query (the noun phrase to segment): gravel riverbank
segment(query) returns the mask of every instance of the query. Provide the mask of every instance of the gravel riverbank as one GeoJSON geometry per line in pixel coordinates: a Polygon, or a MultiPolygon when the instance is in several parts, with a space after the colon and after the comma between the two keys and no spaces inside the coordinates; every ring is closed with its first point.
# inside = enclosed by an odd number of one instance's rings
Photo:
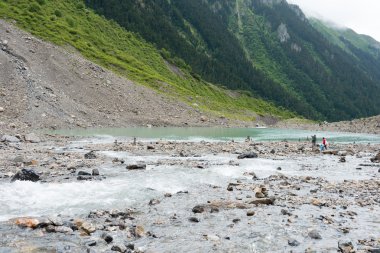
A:
{"type": "Polygon", "coordinates": [[[0,216],[0,252],[271,252],[377,252],[380,248],[379,224],[380,220],[379,190],[380,182],[379,144],[336,144],[324,154],[312,149],[310,144],[305,142],[262,142],[202,141],[196,142],[159,140],[150,142],[128,139],[79,139],[55,136],[42,136],[40,140],[27,141],[14,142],[6,141],[0,143],[1,153],[0,182],[2,186],[0,216]]]}

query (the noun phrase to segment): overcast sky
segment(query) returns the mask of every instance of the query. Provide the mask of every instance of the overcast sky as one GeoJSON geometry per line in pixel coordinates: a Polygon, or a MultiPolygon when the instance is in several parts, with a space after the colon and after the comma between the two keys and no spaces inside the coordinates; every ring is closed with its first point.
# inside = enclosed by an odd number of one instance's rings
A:
{"type": "Polygon", "coordinates": [[[289,3],[293,3],[299,5],[306,15],[325,19],[323,20],[331,21],[339,25],[351,28],[357,32],[357,33],[370,35],[378,41],[380,41],[380,0],[288,0],[289,3]]]}

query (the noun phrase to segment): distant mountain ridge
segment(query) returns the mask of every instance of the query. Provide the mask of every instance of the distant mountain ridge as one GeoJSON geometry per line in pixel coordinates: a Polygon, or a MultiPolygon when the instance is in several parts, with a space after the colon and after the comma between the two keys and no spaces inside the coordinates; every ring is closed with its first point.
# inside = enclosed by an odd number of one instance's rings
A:
{"type": "Polygon", "coordinates": [[[106,17],[114,20],[127,29],[137,33],[160,48],[165,48],[171,55],[182,59],[198,75],[213,83],[218,83],[231,89],[244,89],[250,91],[255,96],[261,97],[310,118],[317,119],[340,120],[375,115],[380,113],[380,101],[377,96],[380,92],[380,74],[378,68],[380,61],[376,54],[376,48],[365,50],[360,46],[361,41],[369,41],[362,36],[350,33],[346,33],[347,42],[339,38],[340,43],[334,43],[333,39],[337,39],[337,34],[329,35],[323,31],[321,22],[317,26],[315,21],[309,21],[298,6],[289,4],[284,0],[195,0],[191,1],[183,0],[172,1],[162,0],[127,1],[119,0],[86,0],[87,5],[106,17]]]}

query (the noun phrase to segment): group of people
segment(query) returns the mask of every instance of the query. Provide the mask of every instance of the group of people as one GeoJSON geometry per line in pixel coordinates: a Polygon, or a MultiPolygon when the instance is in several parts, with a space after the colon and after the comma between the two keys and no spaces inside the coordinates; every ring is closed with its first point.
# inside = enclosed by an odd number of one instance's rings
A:
{"type": "MultiPolygon", "coordinates": [[[[325,137],[322,138],[322,143],[318,146],[320,146],[320,150],[322,151],[327,150],[328,146],[328,143],[325,137]]],[[[315,143],[317,143],[317,139],[316,135],[313,135],[312,138],[312,147],[314,147],[318,144],[315,143]]]]}

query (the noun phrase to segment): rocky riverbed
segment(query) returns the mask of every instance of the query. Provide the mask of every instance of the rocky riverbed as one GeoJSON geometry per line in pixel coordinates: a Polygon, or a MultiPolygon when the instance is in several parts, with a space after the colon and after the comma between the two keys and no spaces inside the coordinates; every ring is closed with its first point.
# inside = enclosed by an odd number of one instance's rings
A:
{"type": "Polygon", "coordinates": [[[1,152],[0,181],[0,252],[380,252],[380,144],[335,144],[323,154],[306,142],[204,141],[167,141],[163,140],[143,141],[126,138],[105,138],[79,139],[70,137],[29,135],[25,136],[3,136],[0,145],[1,152]]]}

